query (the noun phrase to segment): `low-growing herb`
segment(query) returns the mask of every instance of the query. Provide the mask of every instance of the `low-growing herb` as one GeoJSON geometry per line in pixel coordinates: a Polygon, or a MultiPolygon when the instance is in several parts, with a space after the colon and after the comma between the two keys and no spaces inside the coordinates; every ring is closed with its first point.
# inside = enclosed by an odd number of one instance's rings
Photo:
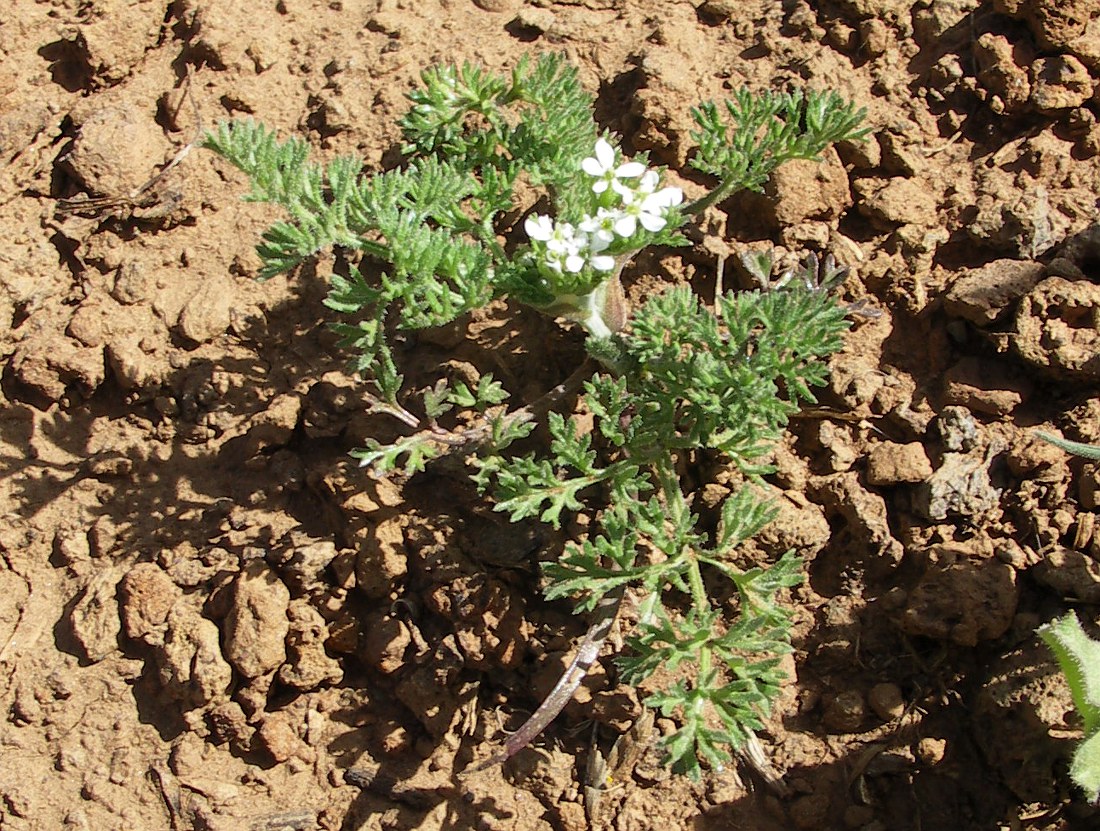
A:
{"type": "MultiPolygon", "coordinates": [[[[1055,656],[1068,683],[1075,709],[1082,722],[1084,737],[1075,750],[1071,761],[1070,778],[1094,805],[1100,804],[1100,642],[1088,637],[1074,613],[1070,613],[1042,627],[1037,631],[1055,656]]],[[[1069,453],[1092,460],[1100,460],[1100,446],[1067,440],[1047,432],[1036,432],[1039,438],[1069,453]]]]}
{"type": "Polygon", "coordinates": [[[1074,614],[1070,613],[1044,626],[1037,631],[1054,654],[1068,683],[1075,709],[1081,720],[1084,736],[1074,751],[1069,772],[1072,780],[1083,792],[1091,803],[1100,805],[1100,642],[1089,637],[1074,614]]]}
{"type": "Polygon", "coordinates": [[[647,701],[681,726],[663,742],[673,769],[698,778],[701,759],[718,768],[762,721],[784,678],[778,661],[789,649],[789,618],[777,594],[801,581],[801,563],[791,551],[769,564],[741,567],[735,552],[774,516],[756,485],[770,468],[763,460],[794,412],[826,378],[825,358],[840,347],[846,311],[827,291],[846,274],[828,261],[774,275],[770,254],[744,258],[762,288],[717,296],[709,307],[686,286],[673,287],[629,309],[620,279],[637,252],[649,246],[687,245],[680,229],[703,209],[742,189],[760,189],[774,169],[788,159],[813,159],[836,141],[861,137],[862,113],[830,92],[740,92],[722,104],[706,103],[695,110],[693,167],[717,183],[692,202],[643,154],[627,160],[614,137],[594,121],[592,99],[563,58],[546,54],[500,76],[470,65],[428,68],[401,124],[406,160],[401,168],[365,174],[359,160],[342,157],[324,166],[310,161],[303,140],[281,141],[250,120],[221,124],[205,143],[250,176],[252,199],[280,204],[290,216],[266,231],[258,248],[264,278],[288,270],[331,245],[344,248],[355,265],[333,278],[326,305],[347,317],[335,324],[379,410],[407,423],[411,433],[391,444],[365,447],[354,454],[377,472],[416,473],[442,453],[468,453],[476,482],[514,522],[533,516],[558,528],[573,513],[589,516],[588,532],[544,568],[547,598],[571,597],[592,622],[577,655],[550,696],[489,762],[501,761],[525,746],[562,709],[599,653],[628,587],[639,595],[638,621],[618,662],[623,680],[637,684],[663,669],[670,681],[647,701]],[[487,374],[474,386],[441,382],[419,397],[407,394],[386,331],[440,326],[503,296],[585,328],[590,361],[537,401],[509,410],[506,391],[487,374]],[[721,503],[717,530],[703,530],[684,472],[702,452],[723,458],[744,482],[721,503]],[[549,427],[549,447],[523,455],[508,453],[510,444],[530,434],[539,418],[549,427]],[[558,407],[579,390],[593,430],[558,407]],[[719,602],[722,580],[733,590],[735,614],[719,602]],[[451,410],[468,414],[448,428],[443,422],[451,410]]]}

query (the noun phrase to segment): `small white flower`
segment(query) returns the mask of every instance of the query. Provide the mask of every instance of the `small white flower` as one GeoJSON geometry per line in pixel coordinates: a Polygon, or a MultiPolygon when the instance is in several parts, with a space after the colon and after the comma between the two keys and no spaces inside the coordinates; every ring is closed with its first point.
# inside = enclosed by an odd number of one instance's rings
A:
{"type": "Polygon", "coordinates": [[[554,222],[549,216],[534,214],[525,219],[524,227],[530,239],[544,243],[546,255],[544,262],[549,268],[560,273],[563,269],[573,274],[582,270],[587,262],[584,253],[589,247],[589,241],[586,234],[577,232],[572,224],[554,222]]]}
{"type": "Polygon", "coordinates": [[[532,214],[527,217],[524,224],[524,228],[530,239],[541,241],[548,241],[552,238],[554,230],[554,224],[550,217],[546,215],[532,214]]]}
{"type": "Polygon", "coordinates": [[[615,233],[627,238],[635,234],[638,222],[649,232],[658,232],[668,223],[664,216],[670,208],[682,202],[683,194],[681,188],[667,187],[647,195],[641,192],[624,195],[622,213],[614,224],[615,233]]]}
{"type": "Polygon", "coordinates": [[[638,162],[629,162],[615,167],[616,153],[614,148],[603,138],[599,138],[595,145],[595,155],[584,159],[581,164],[583,171],[598,180],[591,186],[595,193],[603,193],[620,178],[635,178],[642,175],[646,170],[645,166],[638,162]]]}
{"type": "Polygon", "coordinates": [[[604,208],[599,208],[595,217],[587,217],[578,225],[579,229],[589,235],[593,251],[601,251],[608,247],[615,238],[614,224],[621,213],[604,208]]]}

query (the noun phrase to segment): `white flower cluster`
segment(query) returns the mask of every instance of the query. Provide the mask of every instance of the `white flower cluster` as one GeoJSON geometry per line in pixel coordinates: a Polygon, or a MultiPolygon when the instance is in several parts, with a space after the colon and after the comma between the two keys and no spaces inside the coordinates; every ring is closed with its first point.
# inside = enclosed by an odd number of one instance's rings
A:
{"type": "Polygon", "coordinates": [[[530,239],[546,243],[546,266],[556,271],[579,272],[587,265],[598,271],[609,271],[614,267],[615,257],[603,253],[617,237],[625,239],[634,235],[639,224],[649,232],[660,231],[668,223],[664,216],[670,208],[681,203],[683,199],[682,189],[675,187],[658,188],[659,174],[638,162],[630,162],[615,166],[616,150],[602,137],[595,144],[595,155],[582,160],[582,170],[596,179],[591,189],[601,196],[610,190],[621,197],[618,208],[599,207],[595,216],[586,216],[575,228],[571,223],[557,222],[546,215],[533,214],[526,219],[524,227],[530,239]],[[631,179],[638,180],[633,186],[622,181],[631,179]]]}

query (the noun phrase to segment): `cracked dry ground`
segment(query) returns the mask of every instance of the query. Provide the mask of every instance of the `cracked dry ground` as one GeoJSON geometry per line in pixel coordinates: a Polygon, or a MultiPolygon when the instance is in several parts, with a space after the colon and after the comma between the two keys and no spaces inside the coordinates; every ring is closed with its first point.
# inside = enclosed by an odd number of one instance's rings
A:
{"type": "MultiPolygon", "coordinates": [[[[1100,440],[1100,226],[1096,226],[1100,173],[1100,7],[1090,0],[829,0],[527,0],[274,0],[253,4],[197,0],[8,0],[0,14],[0,344],[0,505],[0,829],[617,829],[1066,829],[1098,827],[1098,819],[1067,786],[1064,765],[1076,734],[1064,685],[1032,632],[1068,606],[1095,623],[1100,602],[1100,471],[1032,438],[1037,427],[1083,442],[1100,440]],[[424,65],[473,60],[499,71],[540,50],[565,51],[598,101],[597,116],[632,152],[648,150],[691,195],[689,107],[737,88],[832,88],[866,108],[870,140],[779,171],[763,193],[730,200],[709,213],[691,248],[652,252],[626,274],[632,297],[684,280],[712,292],[718,258],[773,243],[785,251],[829,253],[852,267],[843,300],[863,306],[817,407],[795,420],[769,479],[782,514],[744,556],[764,561],[793,546],[806,561],[806,582],[786,598],[797,620],[791,678],[759,742],[779,786],[745,766],[709,772],[698,786],[669,776],[653,752],[637,694],[619,684],[609,660],[542,740],[503,768],[457,777],[532,709],[560,671],[585,623],[538,596],[537,561],[560,552],[564,537],[536,524],[507,526],[455,469],[441,468],[406,482],[370,480],[345,455],[368,437],[393,438],[399,426],[366,414],[360,386],[347,377],[321,304],[333,258],[261,285],[253,244],[274,213],[240,201],[243,179],[205,151],[176,157],[202,126],[243,114],[309,140],[323,158],[355,151],[374,169],[397,161],[396,117],[424,65]],[[585,760],[623,735],[636,752],[587,812],[585,760]]],[[[579,333],[503,305],[400,346],[411,385],[492,371],[519,400],[530,400],[565,378],[583,352],[579,333]]],[[[723,496],[720,472],[699,467],[698,505],[723,496]]]]}

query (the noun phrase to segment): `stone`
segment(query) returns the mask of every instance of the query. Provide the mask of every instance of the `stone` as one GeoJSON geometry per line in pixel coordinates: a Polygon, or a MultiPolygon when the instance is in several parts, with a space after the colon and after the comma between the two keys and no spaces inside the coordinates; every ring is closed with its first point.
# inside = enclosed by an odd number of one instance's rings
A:
{"type": "Polygon", "coordinates": [[[326,654],[325,648],[328,632],[324,619],[318,611],[305,600],[296,600],[291,602],[286,613],[291,625],[286,639],[288,651],[287,661],[280,669],[278,676],[281,682],[298,690],[307,691],[321,686],[339,683],[343,677],[343,671],[339,662],[326,654]]]}
{"type": "Polygon", "coordinates": [[[1067,682],[1055,659],[1036,635],[1006,654],[990,656],[987,666],[988,675],[972,699],[973,718],[979,723],[997,725],[997,729],[977,730],[974,735],[991,770],[999,772],[1010,789],[1024,803],[1057,801],[1060,787],[1058,769],[1062,770],[1076,740],[1067,729],[1066,714],[1072,712],[1072,701],[1067,682]]]}
{"type": "Polygon", "coordinates": [[[1070,52],[1093,69],[1100,69],[1100,12],[1094,0],[994,0],[993,7],[996,11],[1024,20],[1041,48],[1056,53],[1070,52]]]}
{"type": "Polygon", "coordinates": [[[914,508],[926,518],[937,521],[944,520],[950,515],[965,517],[975,523],[992,517],[999,509],[1001,491],[993,486],[989,471],[990,459],[985,453],[944,453],[940,466],[917,490],[914,499],[914,508]]]}
{"type": "Polygon", "coordinates": [[[249,680],[277,669],[286,659],[285,639],[289,630],[288,609],[290,598],[289,591],[264,560],[252,560],[234,581],[230,609],[223,623],[226,656],[235,669],[249,680]]]}
{"type": "Polygon", "coordinates": [[[408,626],[399,618],[379,610],[370,614],[364,626],[364,634],[362,650],[362,657],[367,664],[386,674],[391,674],[404,665],[406,652],[412,640],[408,626]]]}
{"type": "Polygon", "coordinates": [[[946,752],[947,743],[945,739],[932,737],[924,737],[918,743],[916,751],[917,758],[924,764],[928,766],[936,765],[942,761],[946,752]]]}
{"type": "Polygon", "coordinates": [[[813,478],[810,484],[812,498],[824,506],[827,516],[834,512],[842,516],[852,533],[866,547],[876,570],[889,570],[900,564],[904,551],[900,542],[893,537],[888,518],[885,500],[879,494],[870,492],[863,487],[856,472],[851,471],[813,478]]]}
{"type": "Polygon", "coordinates": [[[228,742],[235,748],[242,751],[248,751],[255,729],[249,724],[247,718],[239,703],[232,701],[226,701],[210,710],[207,716],[213,738],[219,742],[228,742]]]}
{"type": "Polygon", "coordinates": [[[832,697],[826,705],[823,715],[823,724],[830,733],[853,733],[859,730],[865,716],[866,706],[863,696],[855,690],[845,690],[832,697]]]}
{"type": "Polygon", "coordinates": [[[877,227],[883,230],[891,230],[898,225],[918,225],[930,227],[937,223],[936,195],[926,182],[899,177],[885,180],[876,178],[857,179],[854,184],[857,210],[877,227]]]}
{"type": "Polygon", "coordinates": [[[753,542],[770,556],[778,557],[790,549],[795,549],[808,560],[828,544],[832,534],[823,509],[795,489],[774,494],[771,504],[777,511],[775,518],[753,538],[753,542]]]}
{"type": "Polygon", "coordinates": [[[922,444],[918,442],[902,444],[891,442],[882,442],[873,446],[869,451],[867,457],[866,479],[868,484],[877,487],[920,482],[927,480],[933,472],[932,465],[922,444]]]}
{"type": "Polygon", "coordinates": [[[1057,55],[1051,57],[1038,59],[1030,66],[1031,84],[1030,102],[1040,112],[1048,114],[1081,106],[1093,96],[1093,83],[1087,68],[1078,59],[1071,55],[1057,55]]]}
{"type": "Polygon", "coordinates": [[[182,594],[164,570],[154,563],[142,563],[133,567],[122,580],[120,588],[121,614],[124,627],[128,637],[148,643],[163,643],[163,630],[171,610],[182,594]]]}
{"type": "Polygon", "coordinates": [[[186,600],[181,600],[169,611],[163,643],[158,652],[160,682],[172,697],[182,702],[187,709],[203,707],[224,698],[232,681],[232,669],[222,655],[218,628],[213,622],[201,616],[187,604],[186,600]]]}
{"type": "Polygon", "coordinates": [[[395,585],[404,579],[408,566],[405,550],[404,518],[398,514],[381,521],[374,527],[360,549],[356,565],[356,579],[358,588],[370,598],[382,598],[388,596],[395,589],[395,585]]]}
{"type": "Polygon", "coordinates": [[[1100,603],[1100,563],[1081,552],[1054,543],[1043,552],[1043,558],[1032,568],[1031,573],[1038,582],[1046,586],[1064,598],[1091,604],[1100,603]]]}
{"type": "Polygon", "coordinates": [[[1023,48],[1003,36],[987,32],[978,38],[974,48],[974,54],[978,67],[977,80],[997,101],[995,108],[1002,112],[1018,112],[1027,102],[1032,89],[1026,66],[1030,63],[1028,54],[1021,54],[1018,58],[1016,53],[1023,48]]]}
{"type": "Polygon", "coordinates": [[[200,289],[187,301],[180,314],[177,325],[177,330],[183,337],[196,344],[205,343],[224,333],[229,326],[231,307],[235,299],[232,285],[223,284],[213,277],[207,277],[201,284],[200,289]]]}
{"type": "Polygon", "coordinates": [[[1006,366],[1005,361],[994,361],[967,355],[944,373],[944,399],[948,404],[962,406],[972,411],[999,416],[1007,415],[1029,399],[1034,388],[1030,380],[1006,366]]]}
{"type": "Polygon", "coordinates": [[[255,735],[256,742],[262,747],[267,750],[276,763],[282,763],[301,754],[306,749],[296,729],[291,723],[292,715],[290,711],[283,710],[265,716],[262,724],[255,735]]]}
{"type": "Polygon", "coordinates": [[[1022,298],[1028,294],[1042,279],[1044,267],[1040,262],[1028,260],[998,259],[979,268],[966,270],[950,285],[944,297],[944,309],[948,315],[965,319],[978,326],[984,327],[994,323],[1008,314],[1022,298]]]}
{"type": "Polygon", "coordinates": [[[118,648],[118,636],[121,630],[119,607],[115,599],[118,584],[122,575],[121,570],[112,568],[94,572],[68,616],[73,633],[83,649],[86,659],[93,663],[103,660],[118,648]]]}
{"type": "Polygon", "coordinates": [[[874,685],[868,693],[867,701],[873,712],[885,722],[893,721],[903,715],[905,708],[905,702],[900,688],[894,683],[885,682],[874,685]]]}
{"type": "Polygon", "coordinates": [[[981,560],[961,560],[948,565],[930,564],[908,597],[908,602],[900,621],[901,629],[909,634],[951,641],[963,646],[975,646],[980,642],[997,638],[1008,631],[1016,611],[1019,594],[1015,569],[995,558],[981,560]]]}
{"type": "Polygon", "coordinates": [[[163,132],[150,113],[134,107],[115,105],[90,109],[88,105],[74,112],[78,133],[70,149],[61,160],[71,173],[93,195],[123,196],[137,189],[155,171],[154,166],[169,156],[169,146],[163,132]]]}
{"type": "Polygon", "coordinates": [[[330,540],[313,540],[305,539],[300,541],[295,540],[290,550],[280,557],[278,562],[280,574],[293,592],[298,596],[322,585],[326,569],[337,556],[336,545],[330,540]]]}
{"type": "Polygon", "coordinates": [[[1019,356],[1046,374],[1061,380],[1082,383],[1095,383],[1100,380],[1100,286],[1088,280],[1070,280],[1052,275],[1041,282],[1021,301],[1017,310],[1012,345],[1019,356]]]}
{"type": "Polygon", "coordinates": [[[794,160],[782,165],[773,173],[765,187],[766,203],[762,206],[767,214],[767,221],[774,227],[784,227],[798,224],[810,219],[835,220],[853,204],[845,169],[835,150],[831,148],[822,155],[822,160],[794,160]]]}

